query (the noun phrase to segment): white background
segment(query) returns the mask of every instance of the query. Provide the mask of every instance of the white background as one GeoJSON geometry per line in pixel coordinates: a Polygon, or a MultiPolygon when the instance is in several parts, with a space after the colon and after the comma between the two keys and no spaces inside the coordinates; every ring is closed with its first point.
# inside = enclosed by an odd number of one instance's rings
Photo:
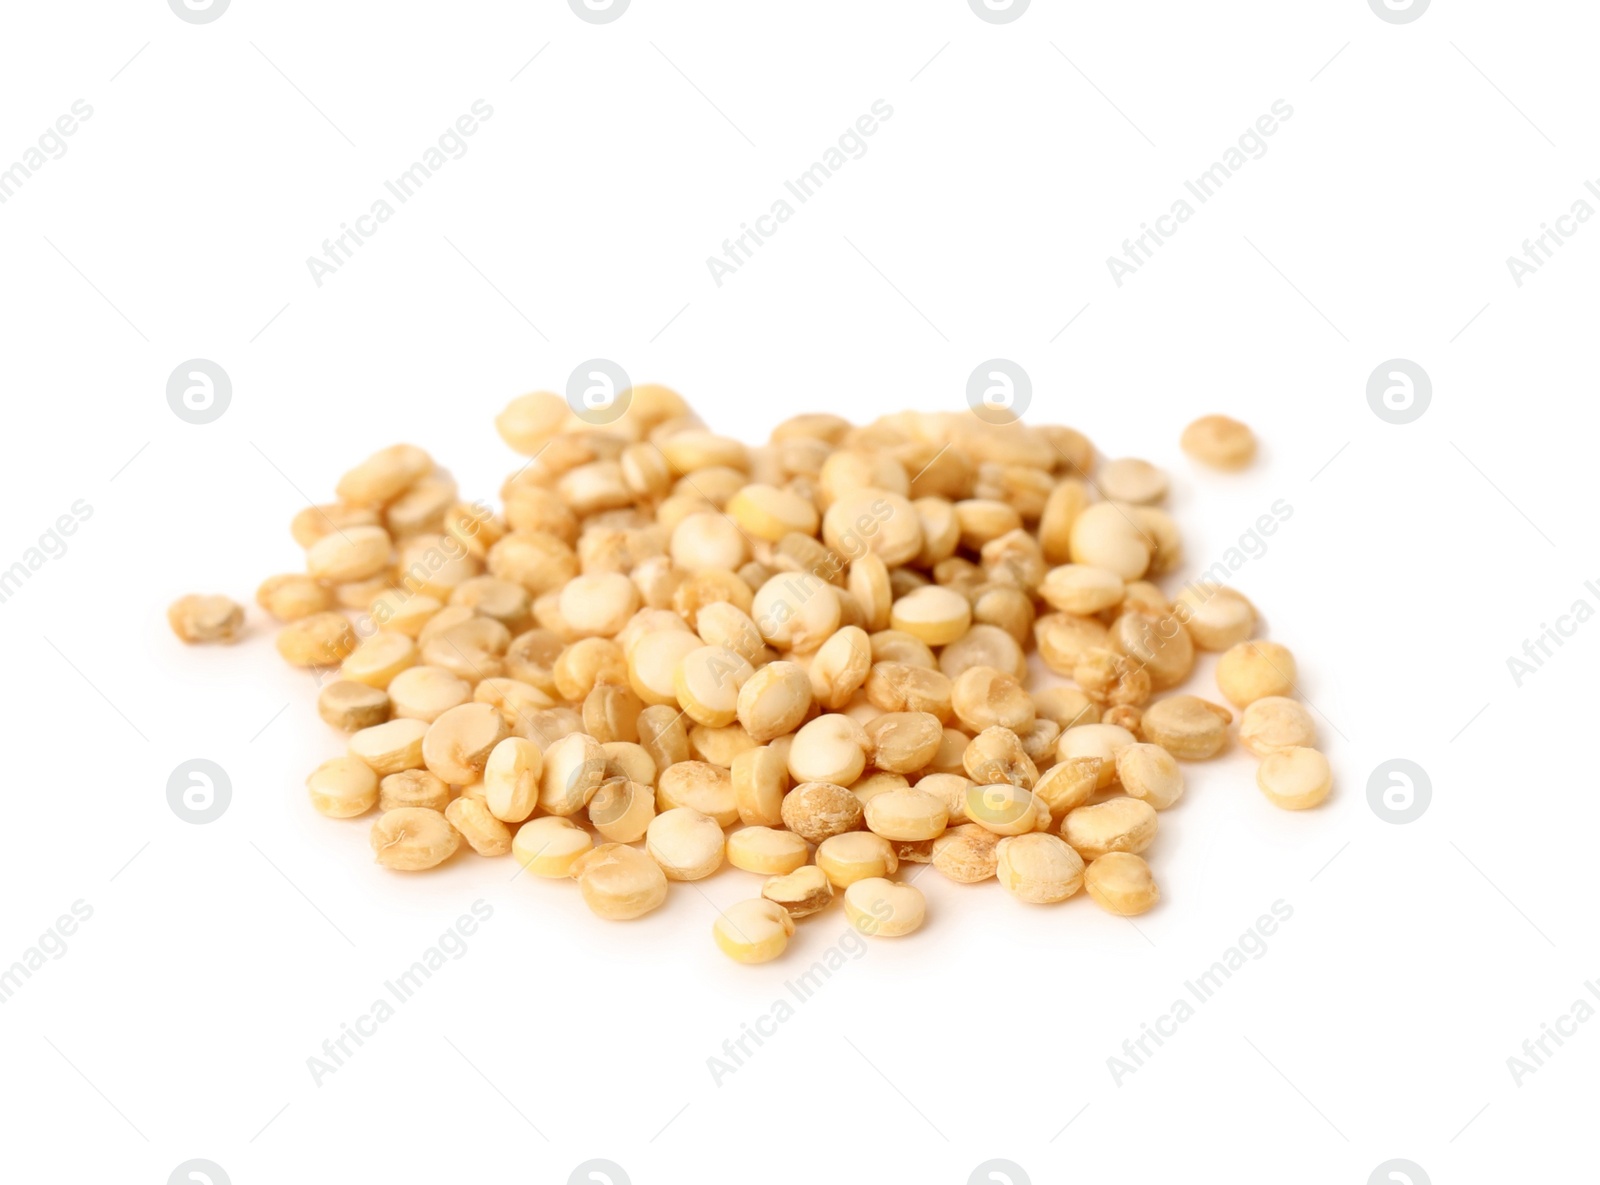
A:
{"type": "Polygon", "coordinates": [[[8,668],[9,831],[1,873],[0,963],[10,964],[80,898],[94,915],[0,1011],[7,1178],[159,1182],[192,1157],[219,1163],[232,1181],[565,1181],[580,1161],[614,1160],[633,1182],[965,1181],[979,1162],[1005,1157],[1033,1180],[1353,1182],[1401,1156],[1439,1182],[1571,1179],[1591,1117],[1600,1025],[1585,1026],[1518,1087],[1505,1062],[1600,977],[1590,916],[1594,773],[1568,752],[1586,741],[1596,629],[1584,628],[1518,689],[1505,660],[1600,578],[1576,477],[1591,463],[1595,228],[1584,228],[1519,289],[1504,262],[1593,179],[1592,5],[1438,2],[1415,24],[1389,25],[1363,3],[1055,4],[991,26],[960,1],[766,5],[638,0],[614,25],[587,25],[557,0],[446,5],[237,1],[215,24],[187,25],[158,1],[8,6],[0,49],[0,168],[82,98],[94,115],[0,210],[0,290],[8,421],[2,568],[81,498],[94,514],[0,611],[8,668]],[[851,963],[719,1087],[705,1064],[843,932],[837,911],[808,921],[782,962],[733,966],[709,939],[715,908],[753,894],[755,878],[729,869],[635,925],[598,923],[569,884],[508,882],[514,864],[463,856],[436,875],[397,878],[371,864],[364,821],[329,822],[306,805],[303,776],[340,747],[251,603],[253,637],[236,648],[181,649],[163,607],[184,591],[223,591],[248,604],[261,577],[299,564],[286,520],[357,458],[396,439],[423,442],[480,497],[519,462],[492,432],[495,411],[599,354],[685,393],[715,428],[754,441],[794,410],[961,409],[971,368],[1003,355],[1033,376],[1032,420],[1072,423],[1103,451],[1167,464],[1193,574],[1283,498],[1294,516],[1236,579],[1298,658],[1339,782],[1323,810],[1277,813],[1258,794],[1246,755],[1197,766],[1150,854],[1166,900],[1134,927],[1081,899],[1046,909],[927,874],[928,925],[851,963]],[[333,1076],[315,1086],[305,1063],[478,898],[495,910],[469,947],[333,1076]],[[823,191],[719,289],[704,262],[880,98],[895,114],[823,191]],[[320,289],[305,263],[480,98],[495,111],[456,159],[320,289]],[[1281,98],[1295,109],[1268,146],[1120,289],[1104,263],[1281,98]],[[1280,898],[1295,911],[1268,946],[1134,1075],[1115,1085],[1105,1063],[1280,898]],[[1238,478],[1195,471],[1175,446],[1183,423],[1220,409],[1257,427],[1262,461],[1238,478]],[[232,375],[233,405],[210,426],[181,423],[165,405],[166,376],[191,357],[215,359],[232,375]],[[180,822],[164,800],[172,767],[203,755],[232,775],[232,807],[207,827],[180,822]],[[1400,355],[1432,375],[1433,404],[1415,424],[1385,424],[1366,405],[1368,373],[1400,355]],[[1366,804],[1368,773],[1395,756],[1429,771],[1432,808],[1407,827],[1382,822],[1366,804]]]}

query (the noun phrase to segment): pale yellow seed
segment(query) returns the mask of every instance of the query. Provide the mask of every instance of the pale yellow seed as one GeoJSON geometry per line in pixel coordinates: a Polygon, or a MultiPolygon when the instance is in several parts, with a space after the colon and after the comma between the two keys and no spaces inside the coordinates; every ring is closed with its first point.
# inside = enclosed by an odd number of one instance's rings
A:
{"type": "Polygon", "coordinates": [[[325,761],[309,776],[306,783],[313,807],[324,815],[336,818],[354,817],[364,813],[377,803],[379,796],[379,781],[376,773],[356,757],[346,756],[325,761]]]}
{"type": "Polygon", "coordinates": [[[450,787],[435,775],[421,769],[405,771],[383,777],[379,784],[378,810],[385,811],[406,807],[422,807],[443,812],[451,800],[450,787]]]}
{"type": "Polygon", "coordinates": [[[998,864],[998,844],[1002,837],[976,823],[963,823],[951,828],[931,842],[930,862],[946,877],[958,883],[977,883],[996,875],[998,864]]]}
{"type": "Polygon", "coordinates": [[[649,783],[631,780],[624,776],[608,776],[588,804],[588,816],[591,824],[602,837],[612,842],[633,843],[643,838],[656,813],[655,791],[649,783]]]}
{"type": "Polygon", "coordinates": [[[1144,575],[1150,564],[1152,550],[1150,542],[1130,512],[1131,508],[1110,501],[1091,504],[1074,518],[1070,534],[1070,552],[1072,561],[1105,569],[1125,580],[1136,580],[1144,575]]]}
{"type": "Polygon", "coordinates": [[[816,533],[820,522],[815,504],[791,491],[764,484],[750,484],[740,489],[727,504],[727,512],[747,536],[776,543],[792,531],[811,536],[816,533]]]}
{"type": "Polygon", "coordinates": [[[765,582],[753,597],[750,615],[765,640],[778,649],[804,654],[815,651],[840,628],[842,611],[839,599],[830,583],[811,572],[790,573],[775,575],[765,582]]]}
{"type": "Polygon", "coordinates": [[[1147,802],[1158,811],[1168,809],[1182,796],[1184,788],[1183,775],[1175,758],[1158,744],[1138,743],[1123,748],[1116,757],[1117,777],[1127,795],[1147,802]]]}
{"type": "Polygon", "coordinates": [[[1120,797],[1096,805],[1080,807],[1068,813],[1061,827],[1062,836],[1084,859],[1093,860],[1111,851],[1142,852],[1154,841],[1158,826],[1158,816],[1150,804],[1139,799],[1120,797]]]}
{"type": "Polygon", "coordinates": [[[1282,696],[1267,696],[1252,702],[1243,712],[1240,723],[1239,738],[1242,745],[1258,758],[1293,748],[1312,747],[1316,744],[1316,726],[1310,712],[1297,701],[1282,696]]]}
{"type": "Polygon", "coordinates": [[[680,807],[667,810],[657,815],[648,826],[646,836],[646,850],[670,880],[693,881],[709,876],[721,866],[724,857],[725,839],[721,828],[714,819],[693,809],[680,807]]]}
{"type": "Polygon", "coordinates": [[[774,827],[780,823],[782,802],[790,784],[785,755],[770,746],[763,745],[749,750],[736,756],[731,767],[730,778],[739,820],[747,825],[774,827]]]}
{"type": "Polygon", "coordinates": [[[495,817],[483,801],[477,798],[464,796],[453,800],[445,810],[445,817],[462,835],[476,853],[487,856],[505,855],[512,848],[512,835],[504,822],[495,817]]]}
{"type": "Polygon", "coordinates": [[[814,865],[805,865],[788,874],[771,878],[763,885],[762,896],[784,908],[792,918],[799,919],[821,911],[831,903],[833,896],[832,886],[823,871],[814,865]]]}
{"type": "Polygon", "coordinates": [[[324,685],[318,697],[318,712],[325,722],[342,731],[351,732],[381,724],[390,718],[391,699],[385,691],[360,683],[340,680],[324,685]]]}
{"type": "Polygon", "coordinates": [[[342,476],[337,484],[337,493],[344,502],[359,505],[384,505],[399,497],[404,491],[433,470],[435,464],[424,450],[410,444],[397,444],[376,452],[342,476]]]}
{"type": "Polygon", "coordinates": [[[572,864],[571,875],[577,878],[585,902],[596,915],[611,920],[627,920],[639,917],[661,905],[666,900],[668,883],[661,869],[647,854],[621,844],[607,843],[582,854],[572,864]]]}
{"type": "Polygon", "coordinates": [[[844,892],[846,916],[851,925],[865,935],[879,937],[895,937],[907,935],[920,928],[925,918],[926,904],[922,892],[909,884],[894,882],[885,878],[872,877],[854,882],[844,892]]]}
{"type": "Polygon", "coordinates": [[[833,836],[859,828],[863,815],[863,807],[860,800],[848,789],[837,784],[815,781],[798,784],[783,798],[781,809],[781,820],[785,827],[810,843],[820,843],[833,836]]]}
{"type": "Polygon", "coordinates": [[[1055,757],[1059,763],[1082,758],[1099,759],[1098,788],[1108,788],[1116,777],[1116,758],[1123,749],[1137,742],[1136,736],[1126,728],[1111,724],[1087,724],[1064,730],[1058,741],[1055,757]]]}
{"type": "Polygon", "coordinates": [[[565,878],[571,875],[574,862],[594,846],[589,834],[564,817],[552,816],[530,820],[519,827],[513,840],[512,855],[529,873],[548,878],[565,878]]]}
{"type": "Polygon", "coordinates": [[[606,759],[599,742],[586,734],[575,732],[561,738],[547,747],[543,754],[538,805],[548,814],[571,817],[587,806],[598,790],[605,776],[606,759]]]}
{"type": "Polygon", "coordinates": [[[862,726],[848,716],[831,712],[810,721],[797,732],[788,757],[790,774],[796,782],[822,782],[845,786],[857,780],[864,770],[869,742],[862,726]]]}
{"type": "Polygon", "coordinates": [[[857,691],[863,686],[871,670],[871,641],[865,631],[857,626],[842,627],[817,649],[809,662],[809,695],[826,710],[837,711],[847,707],[857,691]]]}
{"type": "Polygon", "coordinates": [[[1106,762],[1102,757],[1091,756],[1066,759],[1048,768],[1040,776],[1033,789],[1034,796],[1045,803],[1050,810],[1053,819],[1059,819],[1072,810],[1086,803],[1096,793],[1106,762]]]}
{"type": "Polygon", "coordinates": [[[482,779],[485,790],[485,803],[495,817],[506,822],[522,822],[532,815],[537,805],[543,762],[541,751],[532,741],[517,737],[509,737],[502,740],[493,748],[485,765],[482,779]]]}
{"type": "Polygon", "coordinates": [[[1140,722],[1140,729],[1146,741],[1159,745],[1181,760],[1203,760],[1216,755],[1226,746],[1233,713],[1218,705],[1191,695],[1179,695],[1155,702],[1145,710],[1140,722]]]}
{"type": "Polygon", "coordinates": [[[809,848],[804,840],[788,831],[764,826],[743,827],[727,836],[726,844],[726,860],[736,868],[768,876],[780,876],[792,872],[805,864],[809,854],[809,848]]]}
{"type": "Polygon", "coordinates": [[[1124,580],[1115,572],[1083,564],[1067,564],[1050,569],[1038,591],[1040,596],[1056,610],[1086,616],[1116,607],[1123,601],[1126,586],[1124,580]]]}
{"type": "Polygon", "coordinates": [[[1148,864],[1139,856],[1125,852],[1111,852],[1091,862],[1084,874],[1084,886],[1092,899],[1109,912],[1119,916],[1135,916],[1145,913],[1159,901],[1160,894],[1148,864]]]}
{"type": "Polygon", "coordinates": [[[826,838],[817,848],[815,862],[836,889],[843,889],[856,882],[871,877],[891,877],[898,870],[899,862],[893,846],[887,839],[869,832],[850,832],[826,838]]]}
{"type": "Polygon", "coordinates": [[[1096,482],[1103,496],[1112,501],[1141,505],[1159,502],[1166,494],[1169,484],[1167,476],[1163,471],[1149,462],[1135,458],[1121,458],[1108,461],[1101,466],[1096,475],[1096,482]]]}
{"type": "Polygon", "coordinates": [[[387,811],[375,821],[369,838],[377,863],[392,870],[415,871],[432,868],[446,861],[459,847],[461,836],[441,812],[419,807],[406,807],[387,811]]]}
{"type": "Polygon", "coordinates": [[[393,720],[357,731],[349,740],[349,752],[366,764],[380,776],[424,767],[424,739],[430,726],[421,720],[393,720]]]}
{"type": "Polygon", "coordinates": [[[877,795],[867,805],[864,812],[868,829],[885,838],[898,841],[917,841],[933,839],[945,829],[948,819],[948,811],[943,798],[912,788],[877,795]]]}
{"type": "Polygon", "coordinates": [[[955,591],[935,585],[928,585],[914,590],[892,603],[890,623],[891,627],[909,634],[931,646],[943,646],[955,641],[966,633],[971,623],[971,606],[966,597],[955,591]]]}
{"type": "Polygon", "coordinates": [[[974,784],[966,790],[964,812],[967,819],[1001,836],[1015,836],[1038,830],[1041,806],[1043,810],[1045,826],[1049,821],[1049,807],[1024,788],[1005,783],[983,785],[974,784]]]}
{"type": "Polygon", "coordinates": [[[448,710],[427,726],[423,744],[423,759],[429,770],[453,785],[463,785],[480,779],[491,751],[508,734],[505,722],[495,708],[487,704],[469,703],[448,710]]]}
{"type": "Polygon", "coordinates": [[[1213,467],[1225,470],[1236,470],[1248,466],[1256,454],[1256,439],[1253,432],[1246,424],[1221,414],[1210,414],[1196,419],[1185,428],[1180,438],[1180,446],[1191,458],[1213,467]]]}
{"type": "Polygon", "coordinates": [[[731,826],[740,819],[730,769],[704,761],[685,761],[660,771],[657,786],[657,809],[663,812],[674,808],[687,807],[711,817],[722,827],[731,826]]]}
{"type": "Polygon", "coordinates": [[[325,535],[311,546],[307,553],[307,571],[313,578],[335,584],[365,580],[376,575],[389,566],[391,554],[391,540],[387,531],[378,526],[357,526],[325,535]]]}
{"type": "Polygon", "coordinates": [[[740,689],[755,674],[751,663],[739,654],[721,646],[703,646],[684,654],[674,674],[674,688],[678,704],[692,720],[709,727],[720,728],[733,724],[737,716],[740,689]]]}
{"type": "Polygon", "coordinates": [[[1292,653],[1285,647],[1275,642],[1258,640],[1238,644],[1225,652],[1218,663],[1216,675],[1218,686],[1228,700],[1239,707],[1245,707],[1257,700],[1269,696],[1287,696],[1293,694],[1297,677],[1297,667],[1292,653]]]}
{"type": "Polygon", "coordinates": [[[938,717],[926,712],[906,712],[879,714],[864,727],[869,744],[868,755],[873,766],[882,771],[904,774],[915,773],[925,768],[934,758],[943,740],[943,730],[938,717]]]}
{"type": "Polygon", "coordinates": [[[736,903],[721,914],[712,927],[718,948],[739,963],[756,964],[771,961],[782,954],[795,930],[795,920],[782,905],[763,897],[736,903]]]}
{"type": "Polygon", "coordinates": [[[1083,886],[1084,860],[1078,851],[1058,837],[1041,832],[1002,838],[996,848],[997,864],[996,875],[1002,885],[1018,899],[1031,904],[1052,904],[1068,899],[1083,886]]]}
{"type": "Polygon", "coordinates": [[[412,639],[399,632],[381,631],[364,640],[343,661],[340,671],[341,678],[379,688],[387,688],[394,678],[416,663],[418,655],[417,647],[412,639]]]}
{"type": "Polygon", "coordinates": [[[1256,629],[1257,613],[1251,602],[1233,589],[1206,583],[1192,583],[1181,590],[1174,602],[1174,608],[1198,648],[1208,651],[1224,651],[1249,639],[1256,629]]]}
{"type": "Polygon", "coordinates": [[[628,680],[630,686],[646,705],[671,705],[675,714],[679,709],[676,694],[675,679],[677,668],[686,655],[702,646],[700,639],[691,632],[670,630],[646,635],[637,642],[627,660],[628,680]]]}
{"type": "Polygon", "coordinates": [[[776,661],[756,669],[739,689],[735,716],[753,739],[762,744],[793,731],[804,720],[812,701],[811,683],[804,667],[790,661],[776,661]]]}
{"type": "Polygon", "coordinates": [[[300,574],[286,574],[267,578],[259,587],[256,596],[257,604],[280,622],[292,622],[318,612],[327,611],[333,607],[334,601],[331,591],[311,576],[300,574]]]}
{"type": "Polygon", "coordinates": [[[561,589],[559,605],[561,617],[573,637],[611,637],[620,632],[640,606],[638,590],[626,575],[619,573],[600,573],[575,577],[561,589]]]}
{"type": "Polygon", "coordinates": [[[1332,788],[1332,770],[1327,758],[1317,750],[1305,747],[1297,747],[1271,754],[1262,761],[1257,773],[1257,785],[1272,803],[1284,809],[1299,810],[1315,807],[1327,798],[1332,788]]]}
{"type": "Polygon", "coordinates": [[[232,643],[242,635],[244,624],[244,609],[229,598],[215,595],[188,595],[172,603],[168,610],[168,621],[174,633],[185,643],[232,643]]]}
{"type": "Polygon", "coordinates": [[[913,561],[922,550],[924,539],[920,517],[910,501],[901,494],[878,489],[867,488],[849,491],[829,506],[823,517],[822,528],[824,542],[849,561],[866,552],[872,552],[891,567],[913,561]]]}

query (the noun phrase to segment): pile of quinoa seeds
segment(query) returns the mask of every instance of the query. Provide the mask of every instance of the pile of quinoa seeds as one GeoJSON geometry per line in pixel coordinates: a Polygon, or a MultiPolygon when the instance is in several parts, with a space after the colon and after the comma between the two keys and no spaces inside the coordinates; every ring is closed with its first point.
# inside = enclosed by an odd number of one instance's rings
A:
{"type": "MultiPolygon", "coordinates": [[[[962,884],[994,880],[1019,901],[1050,906],[1080,893],[1119,916],[1149,911],[1160,893],[1144,854],[1185,789],[1183,763],[1211,758],[1236,740],[1261,760],[1256,781],[1268,802],[1289,810],[1317,806],[1332,787],[1311,716],[1295,697],[1296,660],[1284,645],[1256,638],[1257,610],[1240,592],[1206,582],[1162,589],[1183,558],[1179,527],[1163,508],[1167,475],[1142,459],[1100,460],[1081,432],[974,415],[902,413],[859,427],[828,413],[792,416],[756,447],[711,432],[671,389],[640,385],[598,412],[545,392],[516,398],[495,421],[502,439],[526,460],[501,485],[499,507],[463,500],[454,478],[414,444],[383,448],[338,479],[335,501],[301,510],[290,523],[306,569],[268,578],[256,592],[286,662],[318,672],[317,711],[347,739],[306,781],[311,807],[336,820],[371,815],[370,846],[383,869],[420,873],[454,858],[512,857],[536,878],[571,879],[600,918],[635,919],[662,905],[673,882],[706,878],[726,863],[751,874],[750,895],[716,920],[712,937],[729,958],[756,964],[781,955],[800,920],[841,903],[849,924],[874,937],[905,936],[923,925],[926,901],[907,865],[926,865],[962,884]],[[1199,651],[1220,651],[1215,688],[1184,689],[1199,651]],[[1029,676],[1030,650],[1060,679],[1029,676]]],[[[1248,426],[1210,415],[1186,428],[1181,447],[1198,464],[1231,470],[1251,464],[1256,444],[1248,426]]],[[[170,607],[171,627],[186,642],[230,642],[243,631],[244,609],[222,596],[187,596],[170,607]]]]}

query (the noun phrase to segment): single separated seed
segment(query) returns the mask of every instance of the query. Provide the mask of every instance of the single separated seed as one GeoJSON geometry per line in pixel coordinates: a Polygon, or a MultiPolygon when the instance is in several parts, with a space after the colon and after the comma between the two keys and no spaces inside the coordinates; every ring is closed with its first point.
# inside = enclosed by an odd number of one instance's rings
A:
{"type": "Polygon", "coordinates": [[[1263,760],[1257,771],[1257,785],[1273,804],[1287,810],[1301,810],[1315,807],[1327,798],[1332,788],[1332,769],[1325,755],[1310,747],[1296,747],[1270,754],[1263,760]]]}
{"type": "Polygon", "coordinates": [[[1309,711],[1297,701],[1282,696],[1269,696],[1256,700],[1246,707],[1241,717],[1239,736],[1241,744],[1256,757],[1264,757],[1293,748],[1314,746],[1316,742],[1316,725],[1309,711]]]}
{"type": "Polygon", "coordinates": [[[402,871],[417,871],[434,867],[448,859],[458,848],[462,837],[441,812],[419,807],[407,807],[387,811],[374,822],[370,838],[377,862],[386,868],[402,871]]]}
{"type": "Polygon", "coordinates": [[[798,919],[819,912],[831,903],[833,896],[832,886],[824,871],[814,865],[805,865],[788,874],[771,878],[763,885],[762,896],[780,905],[794,918],[798,919]]]}
{"type": "Polygon", "coordinates": [[[836,889],[843,889],[856,882],[871,877],[890,877],[897,871],[899,863],[893,846],[887,839],[869,832],[849,832],[828,838],[817,847],[816,866],[822,870],[836,889]]]}
{"type": "Polygon", "coordinates": [[[722,913],[714,924],[713,933],[718,947],[733,960],[747,964],[757,964],[771,961],[782,954],[795,930],[794,918],[782,905],[764,898],[756,898],[737,903],[722,913]]]}
{"type": "Polygon", "coordinates": [[[1104,909],[1119,916],[1135,916],[1145,913],[1159,901],[1160,894],[1148,864],[1138,855],[1121,851],[1108,853],[1092,861],[1084,872],[1084,886],[1092,899],[1104,909]]]}
{"type": "Polygon", "coordinates": [[[212,643],[232,643],[242,635],[244,623],[244,609],[225,596],[191,594],[178,599],[168,608],[168,621],[174,633],[187,644],[212,643]]]}
{"type": "Polygon", "coordinates": [[[1238,644],[1226,651],[1218,662],[1216,675],[1218,687],[1230,702],[1242,708],[1266,696],[1288,696],[1293,694],[1297,677],[1297,667],[1292,653],[1285,647],[1275,642],[1258,640],[1238,644]]]}
{"type": "Polygon", "coordinates": [[[866,936],[895,937],[907,935],[920,928],[925,918],[926,907],[924,895],[913,886],[880,877],[871,877],[851,883],[844,893],[846,916],[851,925],[866,936]]]}
{"type": "Polygon", "coordinates": [[[325,761],[308,778],[306,783],[314,808],[324,815],[336,818],[354,817],[364,813],[377,803],[379,796],[378,775],[356,757],[344,756],[325,761]]]}

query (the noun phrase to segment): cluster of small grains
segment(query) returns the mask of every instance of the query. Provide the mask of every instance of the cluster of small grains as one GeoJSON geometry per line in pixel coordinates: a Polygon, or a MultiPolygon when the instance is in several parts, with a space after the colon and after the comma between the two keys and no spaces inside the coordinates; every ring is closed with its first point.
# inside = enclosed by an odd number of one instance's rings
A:
{"type": "MultiPolygon", "coordinates": [[[[509,855],[535,877],[573,879],[592,912],[610,920],[641,917],[665,901],[671,883],[713,875],[725,863],[763,878],[759,893],[725,911],[713,925],[715,943],[732,959],[757,964],[779,956],[800,920],[828,909],[835,896],[852,926],[881,938],[917,931],[926,915],[906,864],[931,866],[960,884],[994,880],[1028,904],[1059,903],[1083,890],[1109,912],[1134,916],[1160,897],[1144,853],[1185,788],[1181,762],[1207,760],[1229,745],[1234,713],[1216,702],[1180,691],[1200,651],[1217,651],[1221,697],[1239,709],[1238,742],[1261,759],[1257,783],[1270,802],[1292,810],[1319,804],[1329,793],[1332,772],[1316,746],[1315,722],[1294,696],[1297,667],[1289,650],[1257,637],[1257,610],[1232,588],[1192,582],[1170,596],[1157,583],[1183,564],[1176,521],[1160,507],[1169,485],[1161,469],[1141,459],[1098,460],[1089,439],[1070,428],[988,423],[974,415],[904,413],[853,427],[839,416],[802,413],[755,447],[710,432],[676,393],[658,386],[632,388],[623,414],[601,425],[552,393],[514,399],[496,421],[501,437],[528,460],[500,488],[501,509],[461,500],[455,480],[418,446],[396,445],[374,454],[339,479],[337,500],[296,514],[290,530],[306,554],[306,571],[266,579],[256,601],[280,625],[278,650],[290,664],[322,672],[318,711],[328,724],[348,734],[345,753],[322,764],[306,780],[315,810],[337,819],[377,812],[370,843],[381,866],[408,872],[440,866],[464,845],[483,857],[509,855]],[[1061,680],[1030,672],[1030,654],[1061,680]]],[[[1189,426],[1181,445],[1194,459],[1225,470],[1248,465],[1256,448],[1243,423],[1212,415],[1189,426]]],[[[244,611],[224,597],[186,596],[168,614],[185,642],[232,641],[241,633],[244,611]]]]}

